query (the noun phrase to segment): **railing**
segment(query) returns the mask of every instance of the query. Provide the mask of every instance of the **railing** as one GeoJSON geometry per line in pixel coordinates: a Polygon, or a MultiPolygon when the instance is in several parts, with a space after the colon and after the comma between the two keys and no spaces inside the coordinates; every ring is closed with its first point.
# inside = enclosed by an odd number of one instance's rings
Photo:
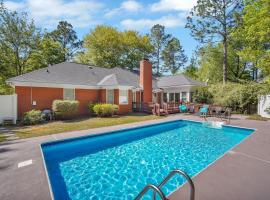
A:
{"type": "MultiPolygon", "coordinates": [[[[183,171],[176,169],[172,171],[171,171],[168,176],[163,179],[163,180],[158,186],[159,189],[163,187],[175,174],[179,174],[183,176],[187,180],[190,187],[190,198],[188,199],[193,200],[195,200],[195,187],[193,182],[189,176],[183,171]]],[[[156,192],[154,191],[152,198],[154,200],[156,199],[156,192]]]]}
{"type": "Polygon", "coordinates": [[[168,200],[165,195],[162,191],[161,189],[174,175],[178,174],[184,177],[187,181],[190,187],[190,191],[189,200],[195,200],[195,187],[193,182],[189,176],[183,171],[176,169],[174,170],[173,170],[165,177],[161,183],[157,186],[150,184],[144,187],[144,188],[138,195],[134,200],[140,200],[147,191],[151,189],[154,190],[153,193],[152,200],[156,200],[156,193],[158,193],[161,198],[161,200],[168,200]]]}
{"type": "Polygon", "coordinates": [[[138,195],[134,200],[140,200],[147,191],[151,189],[154,190],[154,194],[158,193],[161,199],[163,200],[167,200],[167,199],[163,192],[157,187],[154,185],[150,184],[144,187],[144,188],[138,195]]]}
{"type": "Polygon", "coordinates": [[[148,113],[152,113],[153,105],[153,103],[149,102],[151,103],[137,102],[132,102],[132,108],[133,112],[141,112],[148,113]]]}

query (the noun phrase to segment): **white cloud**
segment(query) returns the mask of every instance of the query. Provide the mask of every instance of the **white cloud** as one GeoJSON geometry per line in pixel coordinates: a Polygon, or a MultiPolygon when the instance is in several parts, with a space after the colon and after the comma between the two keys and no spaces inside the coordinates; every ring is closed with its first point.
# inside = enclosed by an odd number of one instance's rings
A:
{"type": "Polygon", "coordinates": [[[195,6],[197,2],[197,0],[160,0],[159,2],[155,3],[150,6],[150,10],[154,12],[165,11],[170,11],[174,10],[178,11],[189,10],[195,6]]]}
{"type": "Polygon", "coordinates": [[[180,15],[172,15],[164,16],[160,18],[156,19],[147,19],[145,18],[136,20],[130,19],[128,19],[121,21],[121,24],[124,28],[129,29],[134,29],[138,30],[146,28],[151,28],[153,25],[158,24],[164,25],[167,28],[181,27],[182,26],[185,24],[185,18],[183,14],[178,14],[180,15]]]}
{"type": "Polygon", "coordinates": [[[142,7],[142,5],[138,2],[134,0],[128,0],[123,2],[122,2],[119,8],[116,8],[109,11],[105,14],[105,17],[111,17],[115,15],[120,14],[122,11],[127,12],[125,11],[132,12],[138,12],[142,7]]]}
{"type": "Polygon", "coordinates": [[[129,1],[124,1],[121,5],[122,8],[127,11],[135,12],[139,11],[142,6],[141,5],[141,4],[133,0],[127,0],[129,1]]]}
{"type": "Polygon", "coordinates": [[[26,7],[25,2],[19,2],[8,1],[4,2],[5,7],[6,7],[11,10],[13,11],[22,9],[26,7]]]}
{"type": "Polygon", "coordinates": [[[19,3],[11,1],[4,4],[10,9],[15,10],[21,10],[29,12],[30,16],[37,22],[37,24],[47,28],[51,28],[57,25],[58,21],[62,20],[66,20],[71,23],[74,27],[79,28],[87,27],[90,25],[98,23],[92,17],[93,12],[100,10],[103,6],[103,4],[94,1],[80,0],[71,1],[59,0],[25,0],[19,3]]]}

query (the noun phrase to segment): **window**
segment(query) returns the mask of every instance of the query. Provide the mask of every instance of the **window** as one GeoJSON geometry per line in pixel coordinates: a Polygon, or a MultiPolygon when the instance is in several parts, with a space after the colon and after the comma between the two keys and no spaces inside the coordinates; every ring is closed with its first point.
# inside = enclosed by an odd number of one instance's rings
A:
{"type": "Polygon", "coordinates": [[[173,102],[174,100],[174,93],[169,93],[169,102],[173,102]]]}
{"type": "Polygon", "coordinates": [[[163,102],[165,102],[166,104],[167,100],[167,93],[163,93],[163,102]]]}
{"type": "Polygon", "coordinates": [[[194,92],[190,92],[190,102],[194,102],[193,101],[194,97],[193,99],[194,92]]]}
{"type": "Polygon", "coordinates": [[[186,102],[187,102],[187,92],[181,92],[181,101],[186,102]]]}
{"type": "Polygon", "coordinates": [[[152,93],[152,99],[153,103],[156,103],[157,101],[157,94],[156,93],[152,93]]]}
{"type": "Polygon", "coordinates": [[[128,90],[119,90],[119,104],[128,104],[128,90]]]}
{"type": "Polygon", "coordinates": [[[106,90],[106,103],[113,104],[114,104],[114,90],[106,90]]]}
{"type": "Polygon", "coordinates": [[[179,93],[175,93],[175,102],[180,102],[180,94],[179,93]]]}
{"type": "Polygon", "coordinates": [[[136,102],[136,91],[132,93],[132,98],[133,100],[131,101],[136,102]]]}
{"type": "Polygon", "coordinates": [[[75,100],[75,89],[64,88],[63,93],[64,91],[63,98],[65,100],[75,100]]]}

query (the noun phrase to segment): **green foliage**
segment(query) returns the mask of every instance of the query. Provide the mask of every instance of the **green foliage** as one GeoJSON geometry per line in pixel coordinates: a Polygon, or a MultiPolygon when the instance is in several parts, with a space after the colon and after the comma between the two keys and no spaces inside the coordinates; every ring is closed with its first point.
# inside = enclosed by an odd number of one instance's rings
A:
{"type": "Polygon", "coordinates": [[[154,49],[151,56],[151,60],[153,64],[153,69],[156,75],[160,75],[163,70],[162,69],[161,64],[162,56],[162,52],[171,37],[171,35],[165,33],[165,26],[159,25],[161,24],[156,24],[151,28],[150,35],[151,44],[153,45],[154,49]]]}
{"type": "Polygon", "coordinates": [[[206,87],[195,87],[194,90],[195,90],[194,97],[194,101],[198,103],[204,103],[217,105],[229,107],[235,111],[243,113],[247,113],[252,105],[257,105],[259,96],[267,94],[270,92],[270,85],[266,84],[259,84],[251,82],[248,82],[244,84],[234,83],[228,83],[224,85],[220,83],[211,85],[206,87]]]}
{"type": "Polygon", "coordinates": [[[234,30],[234,36],[240,37],[245,43],[244,47],[238,53],[244,58],[252,62],[255,67],[261,69],[265,76],[270,75],[270,47],[269,43],[270,39],[269,29],[270,21],[270,13],[269,15],[270,5],[269,0],[250,0],[246,1],[246,5],[244,9],[243,15],[242,22],[236,30],[234,30]]]}
{"type": "Polygon", "coordinates": [[[228,46],[228,41],[229,37],[232,27],[236,27],[236,20],[235,16],[242,11],[242,1],[236,0],[217,1],[215,0],[198,0],[196,6],[191,10],[190,14],[187,19],[186,27],[190,29],[193,37],[203,43],[206,42],[213,42],[213,40],[218,40],[219,38],[223,45],[223,55],[222,59],[223,73],[223,80],[224,84],[227,80],[228,66],[227,58],[228,46]]]}
{"type": "Polygon", "coordinates": [[[243,113],[248,112],[250,106],[252,105],[256,105],[258,101],[258,97],[261,95],[267,94],[270,90],[270,86],[266,84],[257,84],[252,82],[248,82],[244,84],[234,83],[227,83],[226,85],[220,84],[210,85],[207,89],[213,97],[212,100],[213,104],[225,106],[230,107],[235,111],[239,111],[243,113]]]}
{"type": "Polygon", "coordinates": [[[169,40],[164,49],[162,52],[162,58],[164,61],[164,67],[165,71],[169,70],[172,74],[176,74],[183,65],[187,62],[187,58],[181,45],[179,40],[176,38],[174,37],[170,40],[169,40]]]}
{"type": "Polygon", "coordinates": [[[66,21],[60,21],[58,25],[56,30],[52,31],[49,35],[54,41],[59,43],[62,48],[65,52],[64,59],[64,61],[72,59],[76,51],[81,48],[82,44],[82,41],[78,40],[77,34],[76,33],[73,29],[73,26],[69,23],[66,21]]]}
{"type": "Polygon", "coordinates": [[[41,68],[46,67],[49,65],[51,65],[59,63],[64,61],[65,59],[65,48],[64,50],[59,42],[56,42],[49,37],[47,35],[40,40],[38,44],[38,48],[33,52],[27,61],[27,65],[32,70],[30,71],[41,68]]]}
{"type": "Polygon", "coordinates": [[[112,116],[116,113],[118,112],[119,108],[119,106],[114,104],[98,104],[94,105],[93,109],[96,115],[100,117],[107,117],[112,116]]]}
{"type": "Polygon", "coordinates": [[[209,92],[208,87],[201,86],[203,87],[194,87],[193,89],[194,91],[193,96],[194,102],[198,103],[207,104],[211,104],[213,101],[213,97],[212,93],[209,92]]]}
{"type": "Polygon", "coordinates": [[[42,116],[42,112],[39,110],[31,110],[31,111],[24,113],[23,122],[24,125],[34,125],[39,124],[43,122],[44,122],[44,120],[42,116]]]}
{"type": "Polygon", "coordinates": [[[1,68],[1,72],[0,72],[3,76],[8,77],[16,75],[20,75],[27,71],[28,67],[27,62],[28,59],[37,48],[37,44],[40,37],[40,33],[36,28],[33,21],[28,19],[27,13],[19,13],[11,11],[5,8],[1,2],[0,7],[0,42],[1,68]]]}
{"type": "Polygon", "coordinates": [[[94,114],[94,109],[93,111],[94,106],[98,103],[90,102],[88,105],[88,107],[90,114],[94,114]]]}
{"type": "Polygon", "coordinates": [[[79,103],[78,101],[66,100],[54,100],[52,105],[52,109],[55,113],[57,117],[64,119],[72,117],[72,115],[76,114],[76,113],[78,109],[79,103]]]}
{"type": "Polygon", "coordinates": [[[141,35],[137,32],[133,31],[125,31],[123,32],[119,31],[115,28],[108,26],[99,25],[84,38],[84,47],[87,51],[79,53],[76,59],[80,62],[102,66],[109,68],[120,66],[131,69],[138,68],[138,64],[141,59],[145,56],[149,55],[152,50],[152,46],[151,45],[148,37],[141,35]]]}
{"type": "Polygon", "coordinates": [[[14,94],[14,89],[10,86],[5,83],[5,79],[0,76],[0,95],[7,95],[14,94]]]}
{"type": "Polygon", "coordinates": [[[196,59],[193,57],[192,57],[189,65],[184,68],[183,73],[185,75],[196,80],[198,79],[198,68],[196,64],[196,59]]]}
{"type": "MultiPolygon", "coordinates": [[[[209,83],[220,83],[223,79],[222,73],[221,73],[223,69],[222,65],[223,61],[223,48],[221,43],[215,45],[209,44],[205,46],[200,49],[198,54],[199,58],[198,57],[199,68],[197,73],[199,80],[206,81],[207,79],[209,83]]],[[[240,58],[234,46],[237,45],[232,42],[228,47],[229,51],[228,52],[228,80],[235,82],[241,82],[241,80],[251,80],[250,72],[248,68],[248,62],[240,58]]]]}

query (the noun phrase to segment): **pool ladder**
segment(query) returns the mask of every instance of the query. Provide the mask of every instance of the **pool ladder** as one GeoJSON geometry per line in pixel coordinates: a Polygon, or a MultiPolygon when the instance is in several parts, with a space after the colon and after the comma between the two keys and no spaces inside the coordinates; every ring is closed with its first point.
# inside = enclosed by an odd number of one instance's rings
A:
{"type": "Polygon", "coordinates": [[[177,174],[183,176],[187,181],[190,187],[190,191],[189,200],[195,200],[195,189],[194,184],[190,177],[183,171],[176,169],[174,170],[172,170],[163,180],[158,186],[156,186],[152,184],[146,185],[143,189],[134,200],[139,200],[143,197],[145,193],[151,189],[155,192],[153,192],[152,200],[156,200],[156,193],[158,193],[161,199],[162,200],[168,200],[164,193],[163,193],[161,189],[173,176],[177,174]]]}

